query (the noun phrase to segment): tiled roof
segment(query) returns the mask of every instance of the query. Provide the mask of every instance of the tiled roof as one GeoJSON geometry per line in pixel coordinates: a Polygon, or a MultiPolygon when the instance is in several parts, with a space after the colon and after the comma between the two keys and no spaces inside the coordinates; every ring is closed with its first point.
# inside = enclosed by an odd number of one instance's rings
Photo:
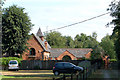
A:
{"type": "Polygon", "coordinates": [[[86,54],[92,51],[92,49],[90,48],[52,48],[50,49],[51,57],[56,57],[60,56],[63,52],[68,51],[76,57],[85,57],[85,53],[86,54]]]}
{"type": "Polygon", "coordinates": [[[46,42],[45,38],[43,42],[39,37],[39,36],[33,34],[35,38],[36,38],[43,48],[44,50],[50,52],[50,48],[51,48],[49,44],[47,46],[48,49],[45,48],[45,40],[46,42]]]}

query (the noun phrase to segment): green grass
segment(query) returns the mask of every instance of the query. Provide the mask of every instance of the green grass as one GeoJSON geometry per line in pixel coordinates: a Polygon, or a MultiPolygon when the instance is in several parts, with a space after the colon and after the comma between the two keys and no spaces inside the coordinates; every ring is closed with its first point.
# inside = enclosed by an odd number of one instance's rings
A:
{"type": "MultiPolygon", "coordinates": [[[[63,74],[58,75],[60,76],[48,75],[26,75],[12,76],[7,76],[1,75],[2,79],[0,79],[1,80],[13,80],[11,79],[18,80],[53,80],[53,78],[58,79],[64,76],[63,75],[63,74]]],[[[66,76],[69,76],[67,78],[71,77],[70,76],[70,74],[66,74],[66,76]]]]}
{"type": "Polygon", "coordinates": [[[14,80],[12,79],[17,80],[52,80],[54,78],[52,77],[38,77],[28,76],[30,77],[26,76],[23,77],[19,76],[21,77],[11,76],[1,76],[0,80],[14,80]]]}
{"type": "Polygon", "coordinates": [[[16,78],[13,76],[8,76],[0,75],[0,79],[3,78],[16,78]]]}

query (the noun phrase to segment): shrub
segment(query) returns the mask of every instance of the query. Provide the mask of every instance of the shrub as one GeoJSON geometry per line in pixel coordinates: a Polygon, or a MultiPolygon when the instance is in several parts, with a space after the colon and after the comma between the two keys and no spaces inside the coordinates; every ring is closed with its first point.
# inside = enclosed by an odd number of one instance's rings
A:
{"type": "Polygon", "coordinates": [[[114,62],[118,60],[116,59],[110,59],[110,62],[114,62]]]}
{"type": "Polygon", "coordinates": [[[79,63],[78,66],[86,68],[91,67],[91,62],[89,61],[83,61],[79,63]]]}
{"type": "Polygon", "coordinates": [[[21,63],[22,59],[15,57],[2,57],[1,59],[0,57],[0,62],[2,65],[3,66],[8,66],[9,61],[12,60],[17,60],[19,64],[21,63]]]}

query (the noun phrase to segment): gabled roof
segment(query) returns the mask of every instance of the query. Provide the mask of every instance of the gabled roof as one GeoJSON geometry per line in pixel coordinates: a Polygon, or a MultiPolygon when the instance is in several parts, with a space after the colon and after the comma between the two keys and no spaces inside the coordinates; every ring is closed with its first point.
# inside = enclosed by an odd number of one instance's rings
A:
{"type": "Polygon", "coordinates": [[[39,36],[32,34],[37,40],[41,46],[42,46],[45,51],[50,52],[50,48],[51,48],[49,44],[47,46],[47,50],[45,47],[45,40],[46,42],[45,38],[44,41],[41,40],[39,36]]]}
{"type": "Polygon", "coordinates": [[[57,57],[63,53],[63,52],[67,51],[71,53],[76,57],[85,57],[85,53],[86,54],[92,51],[92,49],[90,48],[51,48],[50,51],[51,52],[51,56],[49,57],[57,57]]]}

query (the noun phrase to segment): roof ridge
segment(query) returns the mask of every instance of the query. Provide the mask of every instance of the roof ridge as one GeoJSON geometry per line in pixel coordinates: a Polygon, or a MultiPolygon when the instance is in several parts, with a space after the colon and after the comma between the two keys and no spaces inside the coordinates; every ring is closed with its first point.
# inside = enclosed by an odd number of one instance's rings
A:
{"type": "Polygon", "coordinates": [[[53,49],[82,49],[80,50],[85,49],[83,50],[93,49],[91,48],[50,48],[53,49]]]}

